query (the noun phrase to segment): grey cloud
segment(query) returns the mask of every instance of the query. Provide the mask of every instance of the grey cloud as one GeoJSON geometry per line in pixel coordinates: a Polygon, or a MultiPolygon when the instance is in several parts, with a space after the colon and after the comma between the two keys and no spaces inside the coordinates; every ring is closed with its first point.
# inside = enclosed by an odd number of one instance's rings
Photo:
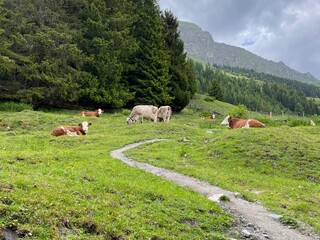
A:
{"type": "Polygon", "coordinates": [[[252,52],[265,58],[275,61],[282,61],[289,66],[301,72],[310,72],[320,80],[320,43],[320,28],[318,27],[320,20],[320,2],[316,0],[279,0],[275,1],[265,0],[200,0],[196,1],[192,0],[159,0],[161,10],[170,9],[180,20],[192,22],[198,24],[202,29],[211,33],[215,41],[222,42],[236,46],[243,47],[252,52]]]}

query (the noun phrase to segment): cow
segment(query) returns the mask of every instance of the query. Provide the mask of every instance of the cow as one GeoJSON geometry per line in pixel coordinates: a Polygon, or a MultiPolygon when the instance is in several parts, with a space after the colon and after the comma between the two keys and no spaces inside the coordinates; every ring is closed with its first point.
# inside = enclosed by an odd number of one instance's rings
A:
{"type": "Polygon", "coordinates": [[[59,126],[55,128],[51,131],[51,135],[56,136],[66,135],[71,136],[86,135],[88,131],[88,127],[92,125],[92,123],[89,123],[85,121],[76,126],[59,126]]]}
{"type": "Polygon", "coordinates": [[[227,115],[225,119],[219,124],[222,125],[229,125],[228,118],[229,120],[230,115],[227,115]]]}
{"type": "Polygon", "coordinates": [[[100,117],[103,111],[99,108],[99,109],[93,112],[83,111],[79,114],[82,116],[91,116],[100,117]]]}
{"type": "Polygon", "coordinates": [[[136,105],[132,110],[128,118],[127,119],[127,124],[129,125],[134,124],[139,119],[142,124],[144,119],[149,119],[153,121],[154,121],[156,117],[156,113],[158,109],[158,107],[151,105],[136,105]]]}
{"type": "Polygon", "coordinates": [[[208,116],[202,117],[202,119],[207,120],[211,119],[215,119],[216,115],[215,117],[215,114],[213,114],[208,116]]]}
{"type": "Polygon", "coordinates": [[[231,129],[238,128],[265,128],[265,124],[264,124],[257,120],[253,119],[244,119],[234,118],[230,116],[229,116],[228,120],[229,124],[229,128],[231,129]]]}
{"type": "Polygon", "coordinates": [[[156,113],[156,118],[155,116],[154,122],[158,122],[157,121],[161,122],[161,121],[165,122],[169,122],[171,118],[172,110],[170,106],[160,106],[156,113]]]}

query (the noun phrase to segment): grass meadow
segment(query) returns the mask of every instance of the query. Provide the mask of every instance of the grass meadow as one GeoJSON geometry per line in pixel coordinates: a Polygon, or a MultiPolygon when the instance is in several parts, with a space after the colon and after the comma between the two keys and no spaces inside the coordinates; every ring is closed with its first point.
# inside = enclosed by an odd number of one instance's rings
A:
{"type": "Polygon", "coordinates": [[[307,126],[308,119],[290,119],[286,121],[269,120],[267,116],[251,114],[267,124],[266,129],[238,129],[230,130],[219,124],[225,116],[212,120],[201,120],[202,112],[213,110],[224,113],[233,106],[216,101],[206,103],[198,96],[193,103],[196,108],[188,107],[179,114],[173,114],[171,123],[157,123],[147,122],[130,126],[126,125],[126,118],[129,114],[128,109],[115,113],[105,113],[99,118],[84,118],[79,116],[80,111],[38,111],[26,110],[18,112],[0,111],[0,233],[14,229],[20,236],[35,239],[229,239],[232,217],[223,212],[217,204],[188,189],[176,186],[168,181],[128,166],[110,157],[109,152],[130,143],[155,138],[166,138],[167,141],[144,145],[125,153],[133,159],[169,169],[207,181],[222,188],[237,192],[247,201],[259,201],[276,214],[280,214],[290,223],[305,222],[314,228],[315,232],[320,233],[320,156],[319,152],[320,138],[320,126],[307,126]],[[49,132],[58,125],[76,125],[85,120],[92,123],[88,135],[76,137],[52,137],[49,132]],[[180,141],[183,137],[190,141],[180,141]]]}

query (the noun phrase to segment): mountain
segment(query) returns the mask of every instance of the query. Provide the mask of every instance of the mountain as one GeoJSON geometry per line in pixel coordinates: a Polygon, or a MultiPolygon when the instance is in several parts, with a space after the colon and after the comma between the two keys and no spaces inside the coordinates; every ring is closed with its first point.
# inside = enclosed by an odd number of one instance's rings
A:
{"type": "Polygon", "coordinates": [[[215,42],[209,32],[204,31],[197,25],[192,23],[179,21],[179,26],[180,36],[184,43],[185,49],[189,57],[202,61],[211,65],[225,66],[242,68],[251,70],[252,69],[257,72],[261,72],[285,78],[296,80],[302,82],[320,85],[320,81],[314,77],[309,73],[301,73],[287,66],[282,62],[277,63],[273,61],[267,60],[242,48],[233,46],[227,44],[215,42]]]}

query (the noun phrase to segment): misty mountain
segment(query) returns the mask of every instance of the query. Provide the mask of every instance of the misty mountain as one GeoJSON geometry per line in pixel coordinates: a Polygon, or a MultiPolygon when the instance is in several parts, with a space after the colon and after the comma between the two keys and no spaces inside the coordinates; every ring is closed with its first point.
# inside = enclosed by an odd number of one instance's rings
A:
{"type": "Polygon", "coordinates": [[[211,65],[226,66],[237,68],[237,67],[256,71],[257,72],[261,72],[285,78],[291,79],[307,83],[320,85],[320,81],[309,73],[301,73],[287,66],[282,62],[277,63],[273,61],[265,59],[242,48],[233,46],[223,43],[219,43],[214,41],[210,33],[202,30],[198,25],[191,23],[179,21],[179,26],[180,36],[184,43],[185,49],[189,57],[202,61],[211,65]]]}

